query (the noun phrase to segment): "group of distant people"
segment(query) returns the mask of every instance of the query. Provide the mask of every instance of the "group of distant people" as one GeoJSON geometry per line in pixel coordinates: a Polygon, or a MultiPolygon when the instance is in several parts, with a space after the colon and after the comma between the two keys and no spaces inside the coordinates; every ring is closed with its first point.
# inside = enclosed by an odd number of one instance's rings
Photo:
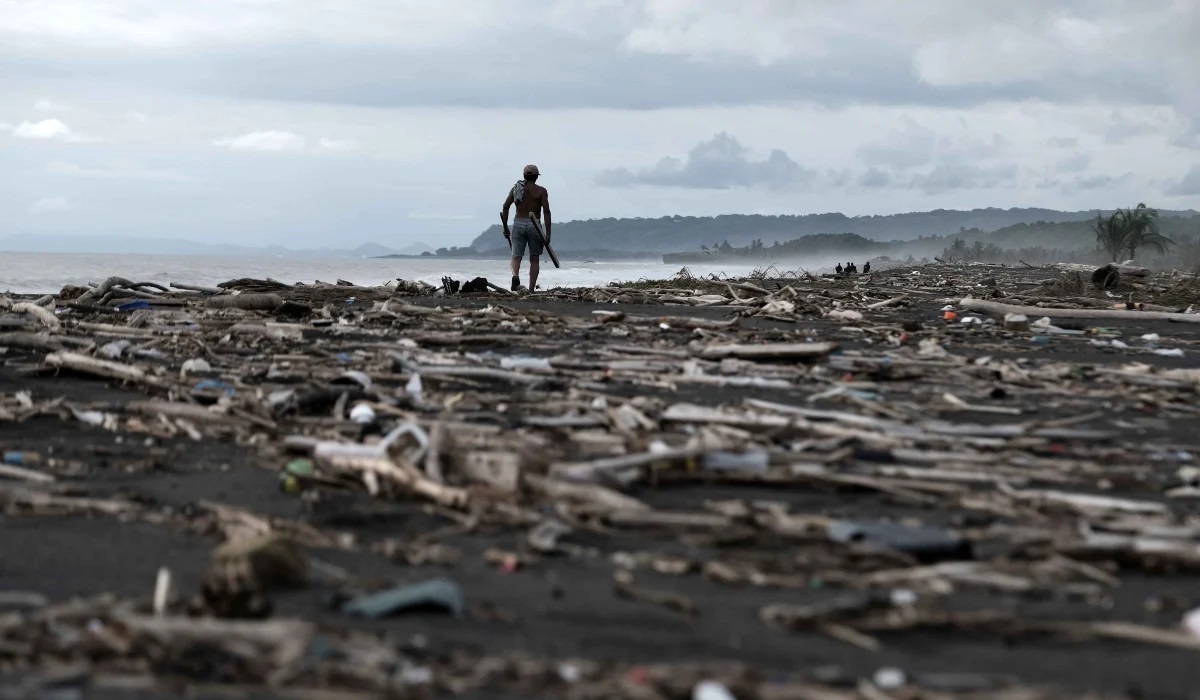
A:
{"type": "MultiPolygon", "coordinates": [[[[859,274],[857,267],[853,262],[848,262],[844,268],[840,262],[835,269],[837,274],[841,275],[845,274],[846,275],[859,274]]],[[[870,271],[870,261],[865,263],[861,274],[868,274],[870,271]]]]}

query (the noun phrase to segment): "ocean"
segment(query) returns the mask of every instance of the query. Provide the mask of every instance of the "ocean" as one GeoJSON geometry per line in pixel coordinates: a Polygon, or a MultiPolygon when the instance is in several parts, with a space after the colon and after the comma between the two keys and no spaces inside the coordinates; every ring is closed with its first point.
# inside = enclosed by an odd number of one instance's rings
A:
{"type": "MultiPolygon", "coordinates": [[[[175,283],[211,286],[236,278],[269,278],[286,283],[335,282],[342,279],[361,285],[381,285],[398,278],[440,286],[442,277],[447,276],[463,281],[481,276],[496,284],[507,287],[510,276],[507,261],[502,259],[443,259],[421,258],[391,259],[317,259],[282,257],[229,257],[177,255],[13,253],[0,252],[0,293],[56,293],[64,286],[100,282],[110,276],[120,276],[136,282],[175,283]]],[[[590,262],[563,258],[561,269],[555,269],[549,259],[544,256],[539,281],[541,288],[562,287],[601,286],[611,282],[669,278],[680,270],[680,266],[651,261],[614,261],[590,262]]],[[[688,269],[697,276],[718,273],[734,276],[748,274],[759,266],[751,264],[689,264],[688,269]]],[[[522,283],[527,284],[527,261],[522,267],[522,283]]]]}

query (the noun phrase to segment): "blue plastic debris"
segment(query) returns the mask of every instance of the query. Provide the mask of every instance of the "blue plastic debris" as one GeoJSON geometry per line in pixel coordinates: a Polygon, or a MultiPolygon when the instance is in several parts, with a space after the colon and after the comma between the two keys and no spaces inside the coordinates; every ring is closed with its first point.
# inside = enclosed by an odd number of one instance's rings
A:
{"type": "Polygon", "coordinates": [[[199,382],[194,386],[194,390],[199,391],[205,391],[218,390],[222,391],[229,396],[233,396],[236,392],[235,388],[228,384],[218,380],[206,379],[199,382]]]}
{"type": "Polygon", "coordinates": [[[435,607],[444,609],[460,619],[464,613],[464,604],[460,587],[454,581],[443,578],[415,584],[401,586],[375,593],[357,597],[345,603],[341,609],[343,613],[375,619],[416,608],[435,607]]]}

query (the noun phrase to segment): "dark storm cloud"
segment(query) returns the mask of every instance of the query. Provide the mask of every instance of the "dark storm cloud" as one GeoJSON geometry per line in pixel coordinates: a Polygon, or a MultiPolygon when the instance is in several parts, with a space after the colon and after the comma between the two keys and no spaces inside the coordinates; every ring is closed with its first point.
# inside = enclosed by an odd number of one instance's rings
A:
{"type": "Polygon", "coordinates": [[[595,180],[598,185],[610,187],[623,187],[641,185],[676,187],[696,189],[719,189],[763,187],[779,189],[812,182],[816,173],[799,165],[781,150],[774,149],[765,160],[750,160],[748,149],[732,136],[721,132],[708,141],[700,143],[691,150],[684,161],[671,157],[662,158],[654,167],[639,169],[622,167],[601,173],[595,180]]]}
{"type": "MultiPolygon", "coordinates": [[[[73,77],[84,80],[126,83],[155,89],[241,98],[309,102],[372,107],[471,107],[549,109],[584,108],[643,109],[813,101],[832,106],[857,103],[966,107],[998,100],[1041,98],[1057,101],[1085,98],[1103,90],[1103,85],[1086,81],[954,86],[934,86],[918,78],[908,49],[850,37],[834,43],[830,55],[819,59],[787,59],[767,66],[744,57],[701,62],[686,57],[625,51],[612,38],[589,39],[541,32],[533,54],[507,36],[466,49],[413,49],[288,41],[231,48],[218,53],[192,53],[181,49],[145,51],[135,56],[94,50],[44,51],[0,47],[0,80],[73,77]]],[[[1153,84],[1133,85],[1122,97],[1134,101],[1162,101],[1153,84]]]]}

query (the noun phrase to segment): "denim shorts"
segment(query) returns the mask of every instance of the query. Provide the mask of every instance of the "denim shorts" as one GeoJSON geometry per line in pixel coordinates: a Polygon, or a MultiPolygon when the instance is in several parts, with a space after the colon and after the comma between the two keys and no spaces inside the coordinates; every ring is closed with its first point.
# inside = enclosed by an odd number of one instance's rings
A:
{"type": "Polygon", "coordinates": [[[523,258],[527,246],[531,257],[539,257],[543,251],[544,242],[537,229],[529,219],[517,219],[511,227],[512,257],[523,258]]]}

